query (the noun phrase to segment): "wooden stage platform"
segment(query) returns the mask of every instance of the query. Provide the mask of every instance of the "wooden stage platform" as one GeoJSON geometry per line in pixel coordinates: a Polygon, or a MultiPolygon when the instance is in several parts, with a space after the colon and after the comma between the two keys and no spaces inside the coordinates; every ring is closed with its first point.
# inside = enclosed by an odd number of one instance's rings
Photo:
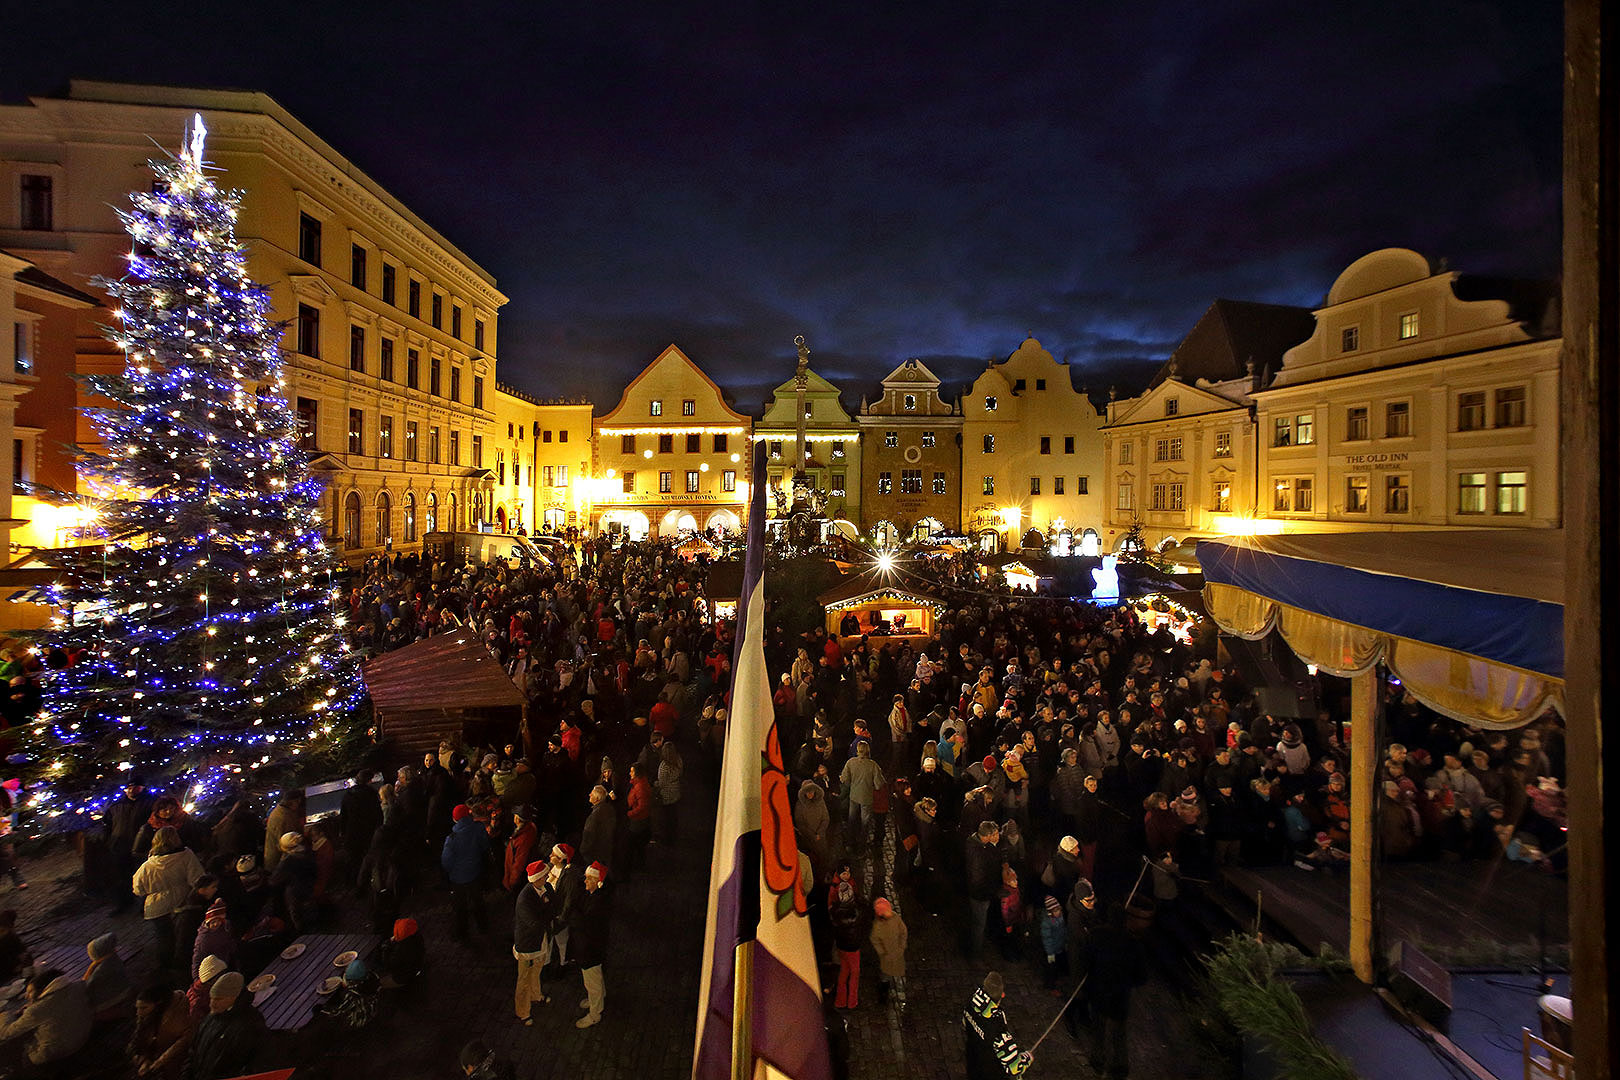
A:
{"type": "MultiPolygon", "coordinates": [[[[1380,868],[1377,892],[1382,947],[1406,939],[1445,966],[1508,968],[1536,963],[1544,951],[1557,964],[1567,963],[1570,942],[1567,881],[1519,863],[1465,862],[1461,863],[1389,863],[1380,868]]],[[[1314,954],[1325,944],[1345,955],[1349,948],[1349,874],[1286,867],[1222,869],[1227,891],[1224,900],[1233,916],[1252,927],[1258,893],[1263,928],[1314,954]]]]}

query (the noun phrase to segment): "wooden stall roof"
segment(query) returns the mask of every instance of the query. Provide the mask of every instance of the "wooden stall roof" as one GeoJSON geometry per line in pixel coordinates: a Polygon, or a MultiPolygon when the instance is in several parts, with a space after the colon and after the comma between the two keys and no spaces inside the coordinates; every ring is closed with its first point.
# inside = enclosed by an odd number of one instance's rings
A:
{"type": "Polygon", "coordinates": [[[383,714],[391,710],[418,711],[439,709],[458,710],[506,706],[520,708],[526,703],[522,693],[470,628],[463,628],[452,633],[431,637],[380,656],[362,665],[362,674],[376,709],[383,714]]]}
{"type": "Polygon", "coordinates": [[[850,576],[818,596],[817,601],[823,608],[836,604],[842,604],[865,596],[883,594],[906,598],[930,605],[942,603],[939,598],[914,585],[903,583],[895,570],[885,571],[874,567],[857,574],[850,576]]]}

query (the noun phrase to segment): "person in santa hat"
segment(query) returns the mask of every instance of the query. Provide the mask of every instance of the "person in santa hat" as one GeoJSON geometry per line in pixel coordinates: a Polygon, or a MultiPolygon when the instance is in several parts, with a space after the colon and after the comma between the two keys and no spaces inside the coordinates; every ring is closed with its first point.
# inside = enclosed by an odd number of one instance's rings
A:
{"type": "Polygon", "coordinates": [[[574,1022],[577,1028],[586,1029],[600,1022],[605,1004],[605,984],[603,965],[608,945],[610,893],[604,888],[608,870],[599,862],[593,862],[583,873],[583,889],[570,919],[571,939],[574,959],[580,966],[586,997],[578,1005],[588,1013],[574,1022]]]}

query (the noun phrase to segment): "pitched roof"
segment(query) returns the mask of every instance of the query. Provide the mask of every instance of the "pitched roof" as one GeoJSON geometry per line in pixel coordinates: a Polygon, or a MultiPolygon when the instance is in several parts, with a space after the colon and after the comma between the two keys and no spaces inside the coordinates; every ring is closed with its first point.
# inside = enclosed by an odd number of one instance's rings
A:
{"type": "Polygon", "coordinates": [[[523,694],[479,640],[475,631],[464,627],[452,633],[430,637],[382,655],[362,665],[362,675],[378,712],[394,709],[417,711],[441,708],[456,710],[501,706],[521,707],[526,703],[523,694]]]}
{"type": "Polygon", "coordinates": [[[94,306],[100,306],[101,302],[99,298],[82,291],[56,278],[33,265],[29,265],[15,274],[16,281],[56,295],[79,304],[94,306]]]}
{"type": "Polygon", "coordinates": [[[1148,384],[1154,387],[1171,376],[1172,366],[1176,378],[1191,385],[1200,379],[1218,382],[1245,377],[1251,358],[1260,372],[1276,371],[1286,350],[1309,339],[1315,328],[1314,314],[1307,308],[1223,299],[1214,301],[1148,384]]]}
{"type": "Polygon", "coordinates": [[[873,567],[850,576],[817,596],[817,602],[824,607],[845,602],[870,595],[887,594],[937,605],[939,598],[920,588],[902,583],[898,574],[893,570],[886,571],[873,567]]]}

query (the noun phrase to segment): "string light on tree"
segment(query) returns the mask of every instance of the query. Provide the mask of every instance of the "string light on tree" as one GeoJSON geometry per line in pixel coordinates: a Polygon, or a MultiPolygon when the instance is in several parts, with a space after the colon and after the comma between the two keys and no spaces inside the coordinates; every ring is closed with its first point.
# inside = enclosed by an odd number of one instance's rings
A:
{"type": "Polygon", "coordinates": [[[234,232],[240,195],[218,190],[204,159],[206,128],[198,115],[178,160],[155,162],[153,191],[135,193],[121,218],[135,243],[122,279],[101,282],[115,306],[116,325],[108,335],[127,355],[123,373],[87,379],[91,391],[112,405],[87,411],[99,442],[79,451],[79,471],[94,497],[93,544],[56,554],[65,571],[51,595],[59,611],[53,657],[75,661],[55,673],[35,730],[31,771],[44,827],[75,828],[112,798],[131,775],[203,806],[249,772],[265,784],[341,750],[365,728],[350,719],[362,692],[334,609],[336,558],[324,544],[318,506],[322,490],[300,445],[268,292],[247,278],[245,253],[234,232]],[[312,732],[307,717],[316,708],[326,720],[312,732]]]}

